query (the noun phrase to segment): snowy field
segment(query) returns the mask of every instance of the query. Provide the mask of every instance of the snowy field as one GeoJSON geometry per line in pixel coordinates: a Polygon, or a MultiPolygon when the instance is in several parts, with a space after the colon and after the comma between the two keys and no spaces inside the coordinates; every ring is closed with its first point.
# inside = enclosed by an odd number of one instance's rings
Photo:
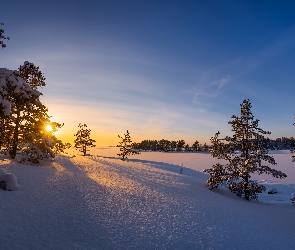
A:
{"type": "Polygon", "coordinates": [[[208,176],[202,173],[203,169],[208,168],[217,161],[210,154],[198,153],[175,153],[145,152],[140,155],[131,156],[127,161],[122,161],[116,156],[118,148],[96,148],[91,151],[91,155],[84,157],[76,152],[59,156],[55,160],[46,162],[43,166],[32,166],[12,162],[8,157],[2,156],[0,162],[2,168],[18,177],[19,190],[12,192],[0,190],[1,223],[0,249],[295,249],[295,224],[294,220],[295,206],[291,203],[290,194],[295,192],[295,164],[291,161],[289,151],[272,152],[278,164],[275,168],[284,172],[289,176],[285,179],[274,179],[269,176],[254,176],[253,178],[266,185],[267,189],[274,188],[278,190],[277,194],[260,193],[258,202],[254,201],[249,202],[239,198],[225,189],[208,190],[205,183],[208,176]],[[183,165],[183,174],[178,173],[183,165]]]}

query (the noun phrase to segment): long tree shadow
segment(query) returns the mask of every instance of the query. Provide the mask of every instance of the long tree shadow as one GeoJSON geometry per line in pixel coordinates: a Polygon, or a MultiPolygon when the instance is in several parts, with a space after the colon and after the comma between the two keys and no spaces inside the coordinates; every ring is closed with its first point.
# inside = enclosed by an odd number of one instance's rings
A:
{"type": "MultiPolygon", "coordinates": [[[[129,162],[137,162],[146,164],[152,167],[153,167],[164,170],[189,176],[200,179],[206,181],[208,178],[208,174],[203,174],[205,173],[201,172],[182,166],[169,163],[153,161],[149,160],[135,159],[127,159],[124,161],[129,162]]],[[[121,160],[121,158],[119,157],[114,157],[100,156],[96,156],[98,157],[110,159],[114,159],[121,160]]]]}

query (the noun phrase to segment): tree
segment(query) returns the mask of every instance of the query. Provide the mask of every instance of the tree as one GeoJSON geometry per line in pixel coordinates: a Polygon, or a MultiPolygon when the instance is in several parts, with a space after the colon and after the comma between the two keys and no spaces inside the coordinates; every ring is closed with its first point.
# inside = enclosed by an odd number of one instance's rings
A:
{"type": "Polygon", "coordinates": [[[187,151],[191,151],[189,144],[186,144],[184,148],[186,152],[187,151]]]}
{"type": "Polygon", "coordinates": [[[192,148],[194,151],[198,151],[199,149],[199,140],[198,142],[197,140],[193,143],[192,148]]]}
{"type": "Polygon", "coordinates": [[[252,173],[264,174],[262,173],[270,174],[274,177],[278,178],[282,178],[286,177],[286,174],[280,171],[271,168],[264,163],[268,163],[274,165],[276,164],[275,159],[271,156],[268,155],[268,150],[265,144],[263,143],[265,134],[270,134],[270,132],[265,131],[258,127],[259,120],[254,120],[251,110],[251,104],[249,100],[244,100],[241,105],[241,115],[240,117],[233,115],[232,120],[228,122],[232,127],[233,137],[226,136],[223,140],[219,138],[219,132],[216,133],[215,136],[210,139],[212,144],[210,150],[213,157],[227,161],[228,163],[224,164],[218,163],[212,166],[212,168],[206,169],[203,171],[210,174],[210,178],[207,180],[207,184],[210,189],[214,189],[223,184],[224,184],[233,192],[247,200],[257,199],[259,193],[265,190],[265,187],[250,179],[252,173]]]}
{"type": "MultiPolygon", "coordinates": [[[[37,88],[45,86],[45,78],[39,68],[32,63],[26,61],[23,65],[19,67],[19,71],[14,71],[6,69],[0,69],[0,115],[1,123],[0,130],[1,134],[0,139],[0,145],[5,147],[12,158],[15,158],[18,150],[22,152],[22,161],[29,161],[37,164],[42,159],[55,156],[55,152],[60,152],[61,148],[55,149],[56,145],[60,144],[57,139],[53,134],[58,128],[62,127],[62,124],[52,123],[48,114],[48,109],[41,103],[40,99],[41,93],[37,88]],[[50,123],[54,124],[54,130],[49,132],[44,129],[50,123]]],[[[63,144],[65,150],[70,144],[63,144]]]]}
{"type": "Polygon", "coordinates": [[[140,154],[140,151],[133,148],[132,143],[131,137],[128,130],[127,130],[123,137],[119,135],[118,136],[120,140],[119,144],[116,146],[120,148],[120,152],[122,152],[116,155],[120,156],[123,161],[127,156],[136,154],[140,154]]]}
{"type": "Polygon", "coordinates": [[[1,104],[1,116],[3,123],[10,124],[10,130],[12,130],[12,143],[10,151],[11,158],[15,158],[17,150],[17,146],[19,142],[20,131],[26,127],[26,122],[29,122],[31,117],[30,117],[34,112],[38,113],[42,110],[47,115],[47,110],[45,106],[43,106],[39,99],[40,95],[43,95],[36,89],[34,89],[20,77],[20,71],[12,71],[6,69],[2,75],[0,81],[0,86],[2,87],[1,96],[2,101],[1,104]]]}
{"type": "MultiPolygon", "coordinates": [[[[2,49],[6,47],[6,44],[2,41],[5,40],[10,40],[10,37],[6,37],[3,35],[4,31],[4,29],[0,29],[0,45],[2,48],[2,49]]],[[[5,25],[3,24],[5,23],[0,23],[1,26],[5,25]]]]}
{"type": "MultiPolygon", "coordinates": [[[[291,157],[292,161],[295,162],[295,149],[294,149],[290,151],[292,152],[290,153],[294,153],[293,154],[291,157]]],[[[295,123],[292,124],[295,126],[295,123]]],[[[295,115],[294,118],[295,120],[295,115]]]]}
{"type": "Polygon", "coordinates": [[[161,139],[159,142],[159,149],[163,151],[168,152],[171,148],[171,142],[169,140],[161,139]]]}
{"type": "Polygon", "coordinates": [[[54,134],[57,130],[64,125],[54,122],[48,123],[44,123],[41,119],[35,123],[34,130],[32,128],[30,129],[31,133],[27,137],[23,137],[23,143],[19,143],[18,148],[20,148],[22,153],[19,161],[28,162],[36,164],[36,163],[40,163],[41,160],[50,158],[54,158],[56,154],[61,153],[66,153],[65,150],[71,147],[71,143],[64,143],[60,140],[58,140],[54,134]],[[46,126],[49,126],[53,129],[50,131],[45,130],[46,126]]]}
{"type": "Polygon", "coordinates": [[[182,149],[183,149],[185,145],[185,141],[184,140],[180,140],[178,141],[177,142],[177,151],[182,151],[182,149]]]}
{"type": "Polygon", "coordinates": [[[88,125],[79,123],[78,128],[79,128],[77,132],[74,136],[76,136],[76,138],[74,141],[75,144],[74,147],[84,154],[83,155],[85,156],[87,151],[87,147],[95,147],[96,145],[92,144],[96,142],[96,141],[90,138],[90,134],[91,130],[86,128],[88,127],[86,126],[88,125]]]}
{"type": "Polygon", "coordinates": [[[172,151],[176,151],[177,146],[177,142],[175,141],[171,141],[171,149],[172,151]]]}

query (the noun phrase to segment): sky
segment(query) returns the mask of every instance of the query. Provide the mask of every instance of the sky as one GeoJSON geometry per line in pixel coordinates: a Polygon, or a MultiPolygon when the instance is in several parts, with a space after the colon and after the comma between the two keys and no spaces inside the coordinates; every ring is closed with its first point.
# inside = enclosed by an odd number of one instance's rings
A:
{"type": "Polygon", "coordinates": [[[251,99],[253,116],[260,121],[259,125],[262,129],[272,132],[271,138],[295,136],[294,118],[295,112],[295,69],[295,3],[291,1],[210,1],[174,1],[154,0],[144,1],[98,1],[30,1],[11,0],[1,2],[0,21],[4,23],[4,34],[12,39],[6,42],[7,48],[0,50],[0,68],[17,69],[25,60],[38,65],[46,78],[46,85],[41,91],[43,95],[41,100],[48,108],[53,121],[66,124],[56,135],[63,140],[72,142],[79,123],[86,123],[91,130],[92,138],[96,140],[98,145],[115,145],[118,141],[118,136],[129,130],[133,141],[139,142],[145,139],[185,140],[190,145],[196,140],[207,144],[217,131],[221,131],[221,137],[232,134],[230,125],[231,115],[240,115],[240,105],[244,99],[251,99]]]}

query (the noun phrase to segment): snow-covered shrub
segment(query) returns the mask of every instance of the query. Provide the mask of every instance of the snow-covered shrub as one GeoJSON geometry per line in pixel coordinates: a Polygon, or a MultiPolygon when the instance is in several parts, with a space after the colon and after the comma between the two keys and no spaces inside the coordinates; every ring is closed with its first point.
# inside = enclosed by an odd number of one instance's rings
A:
{"type": "Polygon", "coordinates": [[[0,182],[5,182],[6,186],[6,190],[9,191],[13,191],[18,189],[17,177],[13,174],[11,173],[7,173],[5,174],[0,178],[0,182]]]}

